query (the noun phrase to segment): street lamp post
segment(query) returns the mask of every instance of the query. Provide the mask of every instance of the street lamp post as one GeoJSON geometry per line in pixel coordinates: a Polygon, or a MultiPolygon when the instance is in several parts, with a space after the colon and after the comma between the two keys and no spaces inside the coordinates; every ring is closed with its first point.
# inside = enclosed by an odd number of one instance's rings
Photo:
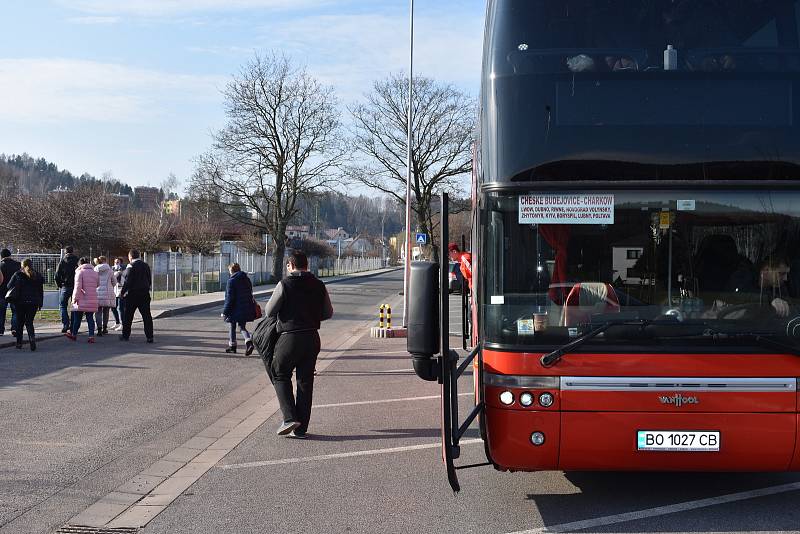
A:
{"type": "Polygon", "coordinates": [[[414,0],[410,0],[410,35],[409,58],[409,85],[408,90],[409,94],[407,128],[407,172],[406,205],[405,257],[404,272],[404,287],[403,326],[408,327],[409,287],[410,281],[411,239],[411,191],[412,169],[412,142],[413,94],[413,54],[414,32],[414,0]]]}

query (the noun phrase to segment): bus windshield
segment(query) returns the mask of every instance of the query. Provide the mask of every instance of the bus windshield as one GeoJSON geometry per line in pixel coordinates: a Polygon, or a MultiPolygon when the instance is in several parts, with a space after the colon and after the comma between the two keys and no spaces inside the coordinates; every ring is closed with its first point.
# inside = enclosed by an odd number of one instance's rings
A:
{"type": "Polygon", "coordinates": [[[800,192],[737,190],[643,191],[571,191],[512,194],[490,193],[482,214],[485,246],[483,256],[484,328],[487,342],[514,345],[544,345],[564,342],[609,321],[653,321],[659,328],[609,331],[586,344],[592,347],[631,335],[643,343],[694,343],[733,350],[742,345],[739,337],[759,335],[783,338],[792,343],[800,333],[800,192]]]}
{"type": "Polygon", "coordinates": [[[623,179],[795,179],[800,177],[800,146],[794,102],[800,70],[797,1],[785,0],[629,0],[616,2],[580,0],[496,0],[492,5],[487,39],[483,96],[485,158],[488,181],[623,179]]]}

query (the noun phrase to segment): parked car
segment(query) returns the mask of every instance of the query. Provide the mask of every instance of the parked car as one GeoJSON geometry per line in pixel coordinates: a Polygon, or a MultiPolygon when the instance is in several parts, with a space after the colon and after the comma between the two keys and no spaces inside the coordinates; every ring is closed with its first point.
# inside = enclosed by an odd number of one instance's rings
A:
{"type": "Polygon", "coordinates": [[[448,285],[449,293],[461,292],[463,281],[463,276],[460,270],[460,263],[451,261],[449,264],[449,281],[448,285]]]}

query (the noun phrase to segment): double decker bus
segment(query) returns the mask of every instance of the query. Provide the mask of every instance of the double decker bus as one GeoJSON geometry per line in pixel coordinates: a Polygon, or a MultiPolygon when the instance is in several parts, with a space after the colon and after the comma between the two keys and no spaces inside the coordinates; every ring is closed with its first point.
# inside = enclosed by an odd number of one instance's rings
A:
{"type": "Polygon", "coordinates": [[[473,182],[472,353],[462,361],[449,347],[446,283],[434,264],[416,263],[412,269],[408,348],[419,377],[443,384],[443,451],[452,488],[458,490],[459,439],[473,420],[478,419],[489,465],[508,471],[581,470],[800,471],[800,409],[800,105],[800,48],[797,0],[490,0],[487,7],[479,136],[473,182]],[[458,376],[469,368],[475,372],[475,405],[462,421],[458,413],[458,376]]]}

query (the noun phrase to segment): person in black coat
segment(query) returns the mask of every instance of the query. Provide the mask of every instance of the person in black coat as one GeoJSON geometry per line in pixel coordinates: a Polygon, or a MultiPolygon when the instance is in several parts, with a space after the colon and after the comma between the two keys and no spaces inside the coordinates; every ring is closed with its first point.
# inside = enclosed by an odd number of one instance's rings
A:
{"type": "Polygon", "coordinates": [[[32,263],[30,259],[26,259],[21,264],[22,268],[13,275],[8,283],[8,288],[16,292],[14,303],[17,313],[18,327],[16,333],[16,349],[22,349],[23,326],[27,329],[31,351],[36,351],[35,334],[33,321],[36,313],[43,305],[43,277],[32,268],[32,263]]]}
{"type": "Polygon", "coordinates": [[[73,247],[69,246],[65,248],[66,255],[60,261],[56,271],[55,280],[56,284],[59,289],[59,305],[61,314],[62,326],[62,333],[66,333],[71,325],[71,312],[68,308],[69,301],[72,295],[74,287],[75,273],[78,266],[78,258],[73,252],[73,247]]]}
{"type": "Polygon", "coordinates": [[[8,284],[13,276],[21,267],[20,263],[11,258],[11,252],[7,249],[3,249],[0,253],[0,283],[0,336],[4,335],[5,329],[6,312],[9,306],[11,307],[11,326],[12,334],[16,336],[17,328],[17,321],[15,305],[5,300],[5,296],[8,290],[8,284]]]}
{"type": "Polygon", "coordinates": [[[255,320],[256,316],[255,308],[256,304],[253,295],[252,283],[246,273],[242,271],[238,263],[231,263],[229,267],[230,276],[226,288],[224,308],[222,314],[223,319],[230,324],[229,345],[225,353],[236,353],[237,347],[236,329],[238,325],[245,341],[246,349],[245,355],[249,356],[252,352],[254,347],[250,334],[246,327],[247,323],[255,320]]]}
{"type": "Polygon", "coordinates": [[[124,299],[124,309],[122,334],[118,338],[122,341],[129,341],[134,315],[137,309],[142,317],[144,330],[148,343],[153,343],[153,322],[150,307],[150,293],[152,278],[150,267],[140,257],[140,252],[135,249],[131,249],[128,256],[130,262],[121,277],[122,281],[122,287],[120,296],[124,299]]]}

